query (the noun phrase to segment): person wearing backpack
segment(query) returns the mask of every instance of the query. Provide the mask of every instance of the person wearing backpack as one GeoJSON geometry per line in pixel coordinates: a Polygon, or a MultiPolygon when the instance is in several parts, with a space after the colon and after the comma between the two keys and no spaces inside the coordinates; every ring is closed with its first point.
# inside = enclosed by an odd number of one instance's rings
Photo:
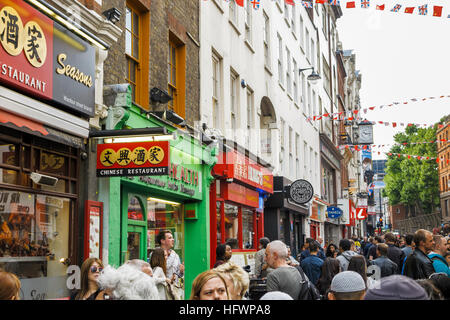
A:
{"type": "Polygon", "coordinates": [[[346,271],[348,267],[349,262],[352,256],[358,255],[357,253],[351,250],[351,244],[350,240],[346,239],[342,239],[339,243],[339,249],[341,253],[337,258],[340,264],[341,268],[342,271],[346,271]]]}
{"type": "Polygon", "coordinates": [[[447,242],[445,238],[443,236],[439,235],[434,235],[436,236],[433,236],[435,242],[435,246],[433,251],[428,254],[428,256],[433,262],[433,266],[436,273],[444,273],[448,275],[450,278],[450,269],[448,264],[445,258],[444,257],[447,251],[447,242]]]}
{"type": "Polygon", "coordinates": [[[294,300],[297,299],[300,293],[302,285],[304,281],[298,269],[288,265],[286,260],[288,251],[286,246],[281,240],[275,240],[268,244],[265,251],[265,258],[268,265],[270,267],[274,270],[267,275],[267,283],[266,281],[267,292],[278,291],[283,292],[290,295],[294,300]]]}

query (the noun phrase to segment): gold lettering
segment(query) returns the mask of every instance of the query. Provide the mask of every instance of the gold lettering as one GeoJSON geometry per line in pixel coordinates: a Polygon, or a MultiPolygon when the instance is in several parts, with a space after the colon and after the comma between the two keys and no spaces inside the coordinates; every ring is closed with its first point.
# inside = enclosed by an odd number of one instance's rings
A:
{"type": "Polygon", "coordinates": [[[78,82],[79,82],[88,87],[92,87],[92,78],[90,75],[86,75],[77,68],[74,66],[69,65],[65,65],[64,62],[67,58],[67,55],[64,53],[62,53],[57,56],[57,62],[60,64],[61,68],[57,68],[56,71],[59,74],[64,75],[78,82]]]}
{"type": "Polygon", "coordinates": [[[59,74],[64,74],[65,72],[65,67],[64,62],[67,57],[66,54],[62,53],[58,55],[57,60],[58,62],[61,66],[61,68],[57,68],[56,71],[59,74]]]}

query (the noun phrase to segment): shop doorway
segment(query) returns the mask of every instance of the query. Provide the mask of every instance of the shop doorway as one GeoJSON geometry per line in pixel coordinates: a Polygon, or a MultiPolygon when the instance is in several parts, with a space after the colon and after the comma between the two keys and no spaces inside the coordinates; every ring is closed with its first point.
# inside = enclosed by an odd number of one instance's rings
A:
{"type": "Polygon", "coordinates": [[[126,260],[139,259],[144,260],[145,258],[146,249],[145,232],[145,228],[141,226],[136,226],[128,225],[127,232],[127,250],[125,256],[124,262],[128,261],[126,260]]]}

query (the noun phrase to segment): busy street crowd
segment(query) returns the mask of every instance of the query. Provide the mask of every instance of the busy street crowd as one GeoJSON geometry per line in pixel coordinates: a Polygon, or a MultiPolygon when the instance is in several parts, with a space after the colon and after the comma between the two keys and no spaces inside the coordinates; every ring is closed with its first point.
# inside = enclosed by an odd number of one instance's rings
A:
{"type": "MultiPolygon", "coordinates": [[[[412,234],[399,237],[389,232],[378,236],[360,239],[355,236],[350,239],[342,239],[338,244],[328,243],[322,246],[322,239],[307,238],[302,251],[297,257],[291,256],[291,250],[280,240],[271,241],[267,238],[259,238],[259,250],[255,255],[254,271],[250,277],[249,269],[232,262],[232,248],[227,244],[221,244],[217,247],[214,267],[199,274],[192,283],[190,296],[185,298],[184,287],[184,267],[177,253],[173,250],[174,240],[172,233],[167,230],[160,232],[156,240],[159,246],[152,251],[148,261],[138,260],[129,260],[119,267],[105,266],[100,259],[92,258],[86,259],[81,266],[80,286],[70,294],[70,300],[274,300],[450,300],[450,238],[448,234],[437,234],[421,229],[412,234]]],[[[15,274],[0,270],[0,300],[19,300],[20,281],[15,274]]]]}

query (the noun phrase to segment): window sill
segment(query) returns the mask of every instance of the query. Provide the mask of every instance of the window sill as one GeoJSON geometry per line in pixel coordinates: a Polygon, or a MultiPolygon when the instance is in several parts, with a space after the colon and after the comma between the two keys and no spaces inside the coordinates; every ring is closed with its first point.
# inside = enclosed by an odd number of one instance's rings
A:
{"type": "Polygon", "coordinates": [[[264,69],[268,72],[270,76],[273,76],[273,74],[269,66],[265,64],[264,69]]]}
{"type": "Polygon", "coordinates": [[[278,8],[281,14],[283,11],[283,10],[279,2],[277,0],[276,5],[278,8]]]}
{"type": "Polygon", "coordinates": [[[291,30],[291,32],[295,40],[298,40],[294,30],[291,30]]]}
{"type": "Polygon", "coordinates": [[[288,92],[287,95],[290,100],[293,101],[293,99],[291,93],[288,92]]]}
{"type": "Polygon", "coordinates": [[[289,28],[291,28],[291,25],[288,19],[289,18],[284,17],[284,20],[288,27],[289,28]]]}
{"type": "Polygon", "coordinates": [[[253,48],[251,43],[246,39],[245,41],[244,41],[246,45],[253,54],[255,54],[255,52],[254,48],[253,48]]]}
{"type": "Polygon", "coordinates": [[[300,107],[298,103],[296,102],[294,102],[295,107],[298,109],[300,109],[300,107]]]}
{"type": "Polygon", "coordinates": [[[223,10],[222,5],[217,1],[222,1],[220,0],[213,0],[213,2],[217,7],[222,14],[224,14],[224,8],[223,10]]]}
{"type": "Polygon", "coordinates": [[[285,89],[282,83],[280,82],[278,83],[282,90],[285,91],[285,89]]]}
{"type": "Polygon", "coordinates": [[[235,23],[236,22],[234,22],[231,20],[229,20],[229,22],[233,28],[240,37],[241,33],[235,23]]]}
{"type": "Polygon", "coordinates": [[[305,55],[305,51],[303,47],[303,44],[300,44],[300,48],[302,53],[304,54],[302,55],[305,55]]]}

